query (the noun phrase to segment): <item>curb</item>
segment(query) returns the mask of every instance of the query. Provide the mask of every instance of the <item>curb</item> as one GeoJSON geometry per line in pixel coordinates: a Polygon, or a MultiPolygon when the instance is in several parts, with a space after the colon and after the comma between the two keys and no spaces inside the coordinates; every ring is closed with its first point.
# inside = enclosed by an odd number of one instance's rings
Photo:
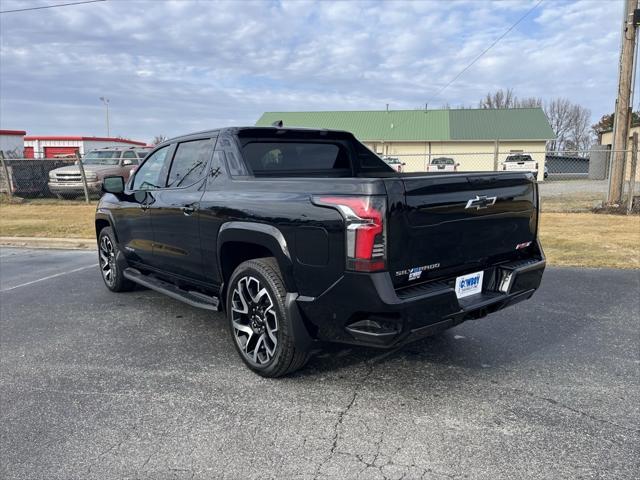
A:
{"type": "Polygon", "coordinates": [[[10,237],[0,236],[0,247],[17,247],[30,248],[53,249],[86,250],[97,250],[96,240],[92,238],[55,238],[33,237],[10,237]]]}

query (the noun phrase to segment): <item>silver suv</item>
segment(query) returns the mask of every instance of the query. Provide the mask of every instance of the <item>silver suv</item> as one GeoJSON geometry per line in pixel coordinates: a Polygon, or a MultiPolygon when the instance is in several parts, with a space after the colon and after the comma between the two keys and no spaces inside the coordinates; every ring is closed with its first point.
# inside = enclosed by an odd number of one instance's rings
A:
{"type": "MultiPolygon", "coordinates": [[[[81,160],[84,167],[89,194],[100,194],[102,181],[105,176],[123,176],[126,180],[148,153],[151,148],[137,147],[107,147],[100,149],[94,150],[86,154],[81,160]]],[[[65,198],[82,195],[84,191],[80,169],[77,164],[54,169],[49,172],[48,186],[50,191],[59,198],[65,198]]]]}

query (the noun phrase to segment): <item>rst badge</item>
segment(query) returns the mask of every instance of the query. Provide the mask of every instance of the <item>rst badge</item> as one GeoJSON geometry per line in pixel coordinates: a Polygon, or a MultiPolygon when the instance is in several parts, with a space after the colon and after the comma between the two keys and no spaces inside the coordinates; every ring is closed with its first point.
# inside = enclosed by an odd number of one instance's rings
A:
{"type": "Polygon", "coordinates": [[[457,298],[462,298],[482,292],[483,274],[485,272],[481,271],[466,275],[457,277],[455,285],[455,290],[457,298]]]}
{"type": "Polygon", "coordinates": [[[411,281],[420,278],[422,271],[419,267],[414,268],[410,269],[408,279],[408,281],[411,281]]]}

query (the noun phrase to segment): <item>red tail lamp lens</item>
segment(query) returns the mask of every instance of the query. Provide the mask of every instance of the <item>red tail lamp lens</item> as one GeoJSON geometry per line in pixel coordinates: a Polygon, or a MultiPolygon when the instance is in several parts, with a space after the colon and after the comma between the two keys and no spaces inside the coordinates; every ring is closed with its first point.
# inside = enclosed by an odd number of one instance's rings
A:
{"type": "Polygon", "coordinates": [[[386,207],[385,198],[376,196],[322,196],[313,198],[314,204],[336,208],[340,211],[346,222],[347,268],[352,270],[369,272],[374,271],[384,270],[386,257],[386,239],[384,222],[386,207]]]}

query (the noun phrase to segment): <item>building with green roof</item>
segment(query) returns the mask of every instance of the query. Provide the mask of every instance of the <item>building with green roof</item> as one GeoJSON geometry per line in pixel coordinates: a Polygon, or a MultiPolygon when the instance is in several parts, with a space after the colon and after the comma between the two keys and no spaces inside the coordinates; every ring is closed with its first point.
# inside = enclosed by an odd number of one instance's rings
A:
{"type": "Polygon", "coordinates": [[[432,159],[440,157],[454,158],[461,170],[489,170],[500,169],[507,156],[514,153],[529,153],[541,166],[538,171],[543,172],[546,141],[555,137],[542,108],[519,108],[515,109],[471,109],[415,110],[348,111],[265,112],[256,123],[257,126],[268,126],[281,119],[285,126],[334,129],[350,131],[361,141],[378,154],[387,157],[398,157],[405,165],[405,171],[426,171],[432,159]]]}

